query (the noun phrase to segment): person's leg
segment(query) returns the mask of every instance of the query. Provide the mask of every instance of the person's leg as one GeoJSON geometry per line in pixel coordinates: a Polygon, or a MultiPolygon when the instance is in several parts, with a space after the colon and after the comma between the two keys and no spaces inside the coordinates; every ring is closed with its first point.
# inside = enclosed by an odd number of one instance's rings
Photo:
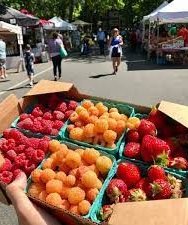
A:
{"type": "Polygon", "coordinates": [[[57,56],[53,56],[55,57],[52,57],[53,68],[54,78],[55,82],[57,79],[57,56]]]}
{"type": "Polygon", "coordinates": [[[104,55],[104,41],[101,41],[101,54],[104,55]]]}
{"type": "Polygon", "coordinates": [[[62,59],[60,55],[59,56],[57,60],[58,64],[59,79],[60,77],[61,79],[61,65],[62,59]]]}
{"type": "Polygon", "coordinates": [[[112,58],[113,70],[114,70],[113,74],[116,74],[116,57],[114,57],[112,58]]]}
{"type": "Polygon", "coordinates": [[[117,71],[119,66],[120,66],[121,62],[121,57],[117,57],[117,71]]]}

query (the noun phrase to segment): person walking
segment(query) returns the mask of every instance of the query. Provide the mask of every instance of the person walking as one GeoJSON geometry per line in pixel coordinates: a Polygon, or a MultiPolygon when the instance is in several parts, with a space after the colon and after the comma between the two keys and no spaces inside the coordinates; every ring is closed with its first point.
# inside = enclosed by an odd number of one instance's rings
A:
{"type": "Polygon", "coordinates": [[[63,43],[61,39],[60,38],[58,33],[54,32],[52,36],[52,38],[49,42],[49,44],[48,42],[50,56],[52,60],[53,65],[54,81],[57,81],[57,69],[58,71],[59,80],[61,77],[61,67],[62,57],[60,55],[60,50],[63,45],[63,43]]]}
{"type": "Polygon", "coordinates": [[[100,51],[100,55],[104,55],[104,49],[106,36],[104,30],[103,32],[102,28],[99,28],[97,35],[97,40],[99,45],[100,51]]]}
{"type": "Polygon", "coordinates": [[[112,31],[112,36],[109,41],[110,55],[112,59],[113,69],[114,69],[113,74],[113,76],[114,74],[115,76],[118,71],[118,67],[119,67],[121,63],[122,51],[123,40],[121,36],[119,34],[119,30],[116,28],[115,27],[112,31]]]}
{"type": "Polygon", "coordinates": [[[0,79],[5,79],[7,77],[6,74],[6,44],[1,38],[0,36],[0,79]]]}
{"type": "Polygon", "coordinates": [[[28,43],[26,46],[26,50],[24,54],[25,63],[26,71],[27,69],[27,74],[29,78],[30,83],[29,81],[30,88],[31,87],[33,87],[34,73],[34,63],[35,59],[34,55],[31,51],[31,47],[28,43]]]}

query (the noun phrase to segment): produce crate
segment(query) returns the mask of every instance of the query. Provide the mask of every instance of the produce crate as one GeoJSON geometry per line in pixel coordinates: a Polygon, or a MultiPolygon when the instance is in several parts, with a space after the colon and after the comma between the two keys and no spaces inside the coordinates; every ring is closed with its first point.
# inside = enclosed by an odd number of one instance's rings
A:
{"type": "MultiPolygon", "coordinates": [[[[87,143],[74,140],[69,138],[69,134],[67,130],[67,126],[71,124],[72,124],[70,120],[68,120],[67,124],[63,128],[60,133],[61,139],[67,141],[71,143],[74,143],[78,145],[83,146],[90,148],[95,148],[95,149],[107,152],[108,154],[117,155],[122,141],[123,141],[126,131],[125,131],[116,143],[116,148],[114,149],[112,149],[100,146],[101,145],[94,145],[87,143]]],[[[110,101],[104,101],[103,99],[102,103],[110,109],[116,107],[119,111],[121,113],[126,115],[130,117],[133,117],[134,115],[134,108],[126,104],[114,103],[116,102],[110,101]]],[[[91,101],[95,104],[99,102],[100,101],[98,101],[91,99],[91,101]]]]}
{"type": "MultiPolygon", "coordinates": [[[[89,219],[91,218],[91,213],[96,206],[99,205],[100,196],[103,196],[104,191],[107,187],[111,179],[114,175],[114,171],[116,170],[117,164],[116,160],[114,156],[106,153],[106,152],[99,151],[101,155],[109,157],[111,159],[113,163],[112,167],[107,175],[107,176],[98,195],[92,205],[88,214],[87,215],[82,217],[82,218],[89,219]]],[[[36,202],[41,206],[46,208],[51,207],[49,208],[53,207],[47,204],[47,203],[40,200],[29,195],[28,195],[30,199],[35,201],[36,202]]],[[[68,142],[63,141],[60,143],[67,145],[68,148],[74,150],[79,148],[84,149],[86,149],[85,148],[72,143],[68,143],[68,142]]],[[[28,180],[27,187],[26,186],[25,192],[28,193],[28,190],[31,184],[32,184],[31,175],[28,180]]],[[[66,210],[60,209],[59,208],[59,212],[62,214],[66,213],[70,215],[75,215],[70,212],[66,210]]],[[[42,167],[42,165],[46,160],[49,156],[51,154],[48,154],[48,155],[42,162],[38,167],[40,170],[42,167]]],[[[79,217],[81,216],[77,216],[77,215],[75,216],[79,217]]],[[[56,206],[55,208],[57,208],[56,206]]]]}
{"type": "MultiPolygon", "coordinates": [[[[109,204],[109,202],[108,198],[105,193],[106,190],[108,185],[107,185],[106,184],[106,189],[103,189],[100,196],[97,197],[99,197],[96,205],[92,208],[91,217],[92,221],[99,224],[100,223],[104,222],[102,221],[101,221],[99,216],[100,210],[104,204],[109,204]]],[[[114,167],[113,174],[111,177],[111,180],[114,176],[115,177],[117,169],[119,163],[123,162],[127,162],[132,163],[138,166],[141,170],[143,175],[144,175],[149,167],[141,162],[136,161],[132,161],[128,159],[124,158],[124,159],[119,160],[118,159],[117,164],[115,169],[114,167]]],[[[178,179],[182,180],[183,184],[184,188],[185,186],[185,191],[183,197],[188,197],[188,182],[187,178],[179,174],[172,172],[174,171],[169,171],[165,169],[165,172],[172,175],[178,179]]],[[[148,200],[151,201],[157,201],[155,200],[148,200]]],[[[167,199],[163,201],[168,201],[168,199],[167,199]]],[[[108,184],[109,184],[110,181],[108,181],[108,184]]]]}

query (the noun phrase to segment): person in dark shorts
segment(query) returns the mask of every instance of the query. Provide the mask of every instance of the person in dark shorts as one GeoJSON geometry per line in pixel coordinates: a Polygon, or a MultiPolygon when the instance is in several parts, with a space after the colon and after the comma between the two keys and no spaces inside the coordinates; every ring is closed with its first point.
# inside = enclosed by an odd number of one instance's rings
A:
{"type": "Polygon", "coordinates": [[[118,71],[118,67],[119,67],[121,63],[122,51],[123,40],[121,36],[119,34],[119,30],[116,28],[115,27],[112,31],[112,38],[111,36],[109,43],[110,53],[111,59],[112,57],[113,69],[114,69],[113,73],[115,76],[118,71]]]}
{"type": "Polygon", "coordinates": [[[35,59],[34,55],[31,51],[31,46],[28,44],[27,43],[25,54],[24,52],[25,66],[27,71],[27,75],[28,75],[30,81],[29,85],[32,87],[33,87],[34,71],[34,63],[35,59]]]}

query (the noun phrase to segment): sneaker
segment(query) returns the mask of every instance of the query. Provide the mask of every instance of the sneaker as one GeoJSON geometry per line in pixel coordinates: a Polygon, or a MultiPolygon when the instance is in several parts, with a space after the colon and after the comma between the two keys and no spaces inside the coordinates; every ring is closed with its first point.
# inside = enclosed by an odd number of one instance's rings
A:
{"type": "Polygon", "coordinates": [[[0,79],[5,79],[5,76],[1,76],[0,79]]]}
{"type": "Polygon", "coordinates": [[[33,87],[33,82],[30,82],[29,85],[31,87],[33,87]]]}
{"type": "Polygon", "coordinates": [[[115,71],[118,72],[118,67],[116,65],[115,71]]]}
{"type": "Polygon", "coordinates": [[[61,75],[59,75],[59,79],[61,79],[61,75]]]}
{"type": "Polygon", "coordinates": [[[57,77],[55,75],[54,80],[55,81],[57,81],[57,77]]]}

